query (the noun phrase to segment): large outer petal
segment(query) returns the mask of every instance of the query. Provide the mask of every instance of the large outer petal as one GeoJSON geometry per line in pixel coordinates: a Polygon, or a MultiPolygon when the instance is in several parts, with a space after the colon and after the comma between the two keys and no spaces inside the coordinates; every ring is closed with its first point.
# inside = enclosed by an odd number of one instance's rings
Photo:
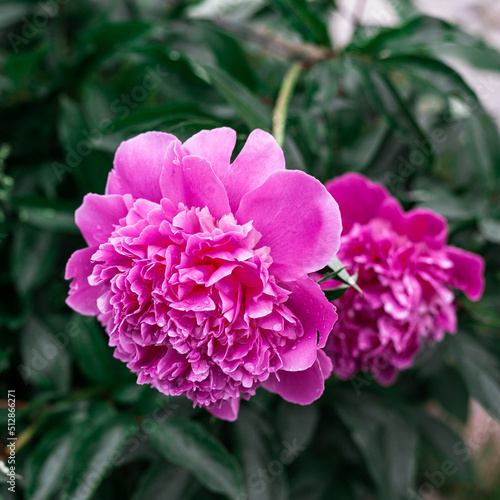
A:
{"type": "Polygon", "coordinates": [[[280,170],[285,170],[285,161],[283,152],[272,135],[264,131],[257,129],[250,134],[242,150],[233,163],[227,175],[223,180],[228,194],[230,204],[233,212],[237,211],[242,196],[263,183],[272,172],[280,170]]]}
{"type": "Polygon", "coordinates": [[[209,162],[205,159],[195,156],[188,156],[183,158],[184,188],[184,201],[187,206],[196,206],[202,208],[207,206],[214,217],[219,218],[231,212],[226,191],[221,181],[215,174],[209,162]]]}
{"type": "Polygon", "coordinates": [[[304,335],[290,346],[281,349],[280,354],[283,361],[283,370],[290,371],[297,371],[304,370],[313,365],[317,358],[317,350],[324,347],[337,317],[334,307],[326,298],[319,285],[314,282],[310,277],[305,276],[295,282],[285,284],[293,292],[285,304],[300,321],[304,329],[304,335]]]}
{"type": "Polygon", "coordinates": [[[485,266],[484,261],[480,256],[456,247],[450,246],[446,248],[449,258],[454,263],[453,274],[453,280],[452,285],[466,294],[471,300],[476,301],[480,299],[484,290],[484,270],[485,266]]]}
{"type": "Polygon", "coordinates": [[[160,183],[161,197],[169,199],[176,207],[179,202],[184,202],[184,192],[185,188],[184,183],[184,175],[183,171],[181,146],[180,142],[176,141],[170,143],[166,150],[165,154],[164,167],[160,176],[160,183]]]}
{"type": "Polygon", "coordinates": [[[182,156],[182,152],[177,143],[173,143],[167,148],[165,166],[161,174],[160,183],[162,196],[169,199],[176,206],[180,201],[189,207],[208,207],[213,216],[218,217],[230,213],[230,209],[226,191],[221,181],[214,172],[210,162],[206,159],[198,156],[182,156]]]}
{"type": "Polygon", "coordinates": [[[313,366],[306,370],[298,372],[288,372],[280,370],[277,374],[272,374],[267,381],[263,382],[263,387],[272,392],[278,394],[286,400],[290,402],[302,405],[310,404],[321,396],[324,390],[324,380],[330,376],[332,369],[332,365],[330,359],[319,349],[317,359],[313,366]]]}
{"type": "Polygon", "coordinates": [[[379,208],[386,199],[391,197],[384,187],[370,181],[365,177],[356,173],[347,173],[326,183],[326,187],[328,191],[335,199],[339,205],[342,217],[343,232],[348,233],[355,222],[363,224],[367,223],[377,215],[379,208]]]}
{"type": "Polygon", "coordinates": [[[321,269],[329,263],[337,252],[340,245],[341,222],[339,209],[337,203],[320,182],[301,171],[285,171],[273,172],[262,185],[243,196],[236,217],[240,225],[252,220],[254,226],[262,235],[259,244],[269,246],[273,260],[279,267],[280,278],[286,280],[286,266],[299,269],[305,274],[321,269]]]}
{"type": "Polygon", "coordinates": [[[438,214],[429,209],[421,208],[417,208],[408,212],[406,219],[406,224],[405,233],[413,242],[423,241],[427,243],[431,248],[438,249],[442,248],[446,244],[448,237],[448,229],[446,219],[438,214]]]}
{"type": "Polygon", "coordinates": [[[75,251],[68,261],[66,266],[65,279],[69,279],[73,278],[70,288],[70,293],[66,300],[67,305],[81,314],[91,316],[96,315],[100,312],[97,306],[97,299],[103,292],[103,287],[98,286],[94,287],[89,285],[88,278],[91,274],[93,269],[94,264],[90,261],[92,256],[96,251],[98,246],[93,246],[75,251]]]}
{"type": "Polygon", "coordinates": [[[236,141],[236,133],[233,129],[226,127],[223,127],[210,130],[204,130],[194,135],[183,144],[181,149],[183,157],[191,155],[202,157],[209,161],[215,174],[222,180],[228,172],[232,154],[236,141]]]}
{"type": "Polygon", "coordinates": [[[442,216],[428,209],[423,208],[419,208],[411,210],[407,213],[403,212],[402,207],[396,199],[392,198],[386,200],[379,209],[378,216],[389,221],[396,232],[407,237],[415,243],[424,242],[431,248],[436,249],[441,249],[446,243],[448,236],[448,231],[446,221],[442,216]]]}
{"type": "Polygon", "coordinates": [[[98,245],[106,241],[111,234],[121,218],[127,215],[129,207],[127,201],[131,198],[118,195],[101,195],[90,193],[85,196],[82,205],[75,211],[75,221],[83,236],[89,245],[98,245]]]}
{"type": "Polygon", "coordinates": [[[207,410],[214,415],[219,418],[228,421],[235,421],[237,418],[239,410],[240,398],[231,398],[233,399],[223,401],[216,403],[210,407],[207,407],[207,410]]]}
{"type": "Polygon", "coordinates": [[[406,235],[413,242],[425,241],[431,248],[442,248],[446,242],[448,233],[445,219],[429,209],[415,209],[405,213],[396,199],[392,197],[384,187],[369,180],[360,174],[354,173],[349,173],[327,182],[325,187],[336,200],[340,207],[344,233],[348,233],[354,223],[366,224],[373,218],[378,217],[388,220],[399,234],[406,235]]]}
{"type": "Polygon", "coordinates": [[[169,144],[173,141],[179,142],[173,135],[160,132],[146,132],[121,143],[115,154],[114,163],[114,169],[109,173],[105,194],[130,194],[135,198],[143,198],[157,202],[161,201],[160,177],[165,161],[165,155],[169,144]]]}

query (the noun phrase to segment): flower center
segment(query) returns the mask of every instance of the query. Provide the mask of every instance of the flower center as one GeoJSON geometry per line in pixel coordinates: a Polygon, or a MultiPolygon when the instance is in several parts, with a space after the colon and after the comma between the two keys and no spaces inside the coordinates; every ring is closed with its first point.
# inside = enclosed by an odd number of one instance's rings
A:
{"type": "Polygon", "coordinates": [[[138,374],[140,383],[151,383],[165,393],[174,395],[184,393],[199,403],[207,405],[218,400],[236,396],[243,391],[248,397],[254,393],[257,385],[282,366],[279,349],[303,334],[302,325],[285,305],[290,292],[278,284],[269,270],[272,260],[269,247],[257,246],[261,236],[250,222],[240,226],[231,213],[215,220],[207,208],[189,208],[180,203],[177,207],[165,199],[159,204],[139,199],[107,240],[93,256],[94,269],[89,281],[91,285],[102,286],[105,291],[98,300],[99,318],[110,336],[110,345],[116,346],[116,355],[138,374]]]}

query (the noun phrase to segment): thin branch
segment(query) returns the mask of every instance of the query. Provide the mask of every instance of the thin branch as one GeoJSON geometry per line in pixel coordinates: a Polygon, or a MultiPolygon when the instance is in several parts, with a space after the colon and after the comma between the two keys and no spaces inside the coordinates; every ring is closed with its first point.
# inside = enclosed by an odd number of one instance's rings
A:
{"type": "MultiPolygon", "coordinates": [[[[24,409],[28,407],[28,402],[16,400],[15,404],[16,406],[16,410],[20,410],[24,409]]],[[[10,408],[9,401],[6,399],[0,399],[0,409],[8,409],[10,408]]]]}
{"type": "Polygon", "coordinates": [[[332,59],[337,56],[337,52],[329,48],[307,43],[296,43],[285,39],[262,27],[251,28],[242,24],[233,22],[220,17],[213,21],[218,26],[228,32],[248,42],[256,44],[265,50],[279,56],[301,60],[303,68],[308,68],[321,61],[328,59],[332,59]]]}

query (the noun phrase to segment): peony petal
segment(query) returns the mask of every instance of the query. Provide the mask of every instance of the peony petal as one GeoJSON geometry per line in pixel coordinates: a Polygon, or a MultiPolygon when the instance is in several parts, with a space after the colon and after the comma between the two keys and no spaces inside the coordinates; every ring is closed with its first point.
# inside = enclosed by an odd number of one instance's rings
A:
{"type": "Polygon", "coordinates": [[[232,165],[227,175],[223,180],[228,194],[230,204],[233,211],[237,211],[242,196],[263,183],[272,172],[280,170],[285,170],[285,161],[283,152],[272,135],[264,131],[257,129],[250,134],[243,148],[232,165]]]}
{"type": "Polygon", "coordinates": [[[278,394],[286,400],[290,402],[302,405],[310,404],[321,396],[324,390],[324,380],[331,374],[331,363],[326,357],[322,351],[318,351],[318,358],[311,368],[299,372],[289,372],[281,370],[275,374],[271,374],[268,380],[261,385],[271,392],[278,394]]]}
{"type": "Polygon", "coordinates": [[[385,188],[380,185],[371,182],[362,175],[355,173],[347,173],[326,183],[326,188],[339,205],[342,217],[343,232],[348,233],[355,222],[362,224],[366,223],[376,216],[379,208],[385,199],[391,197],[385,188]]]}
{"type": "Polygon", "coordinates": [[[483,259],[478,255],[453,246],[448,246],[446,250],[449,258],[454,263],[453,274],[453,280],[452,285],[466,294],[472,301],[478,301],[481,297],[483,293],[485,284],[484,281],[484,272],[485,264],[483,259]]]}
{"type": "Polygon", "coordinates": [[[303,325],[310,325],[319,333],[318,338],[318,347],[323,348],[326,344],[329,335],[338,318],[334,305],[328,301],[321,288],[312,278],[305,276],[289,286],[294,291],[287,304],[287,305],[301,321],[303,325]]]}
{"type": "Polygon", "coordinates": [[[222,180],[228,172],[232,153],[236,143],[236,133],[233,129],[226,127],[222,127],[211,130],[204,130],[194,135],[183,144],[181,150],[183,156],[187,156],[192,155],[204,158],[209,161],[215,174],[222,180]]]}
{"type": "Polygon", "coordinates": [[[208,411],[217,417],[227,421],[235,421],[237,418],[239,410],[240,398],[233,398],[231,399],[215,403],[213,406],[207,408],[208,411]]]}
{"type": "Polygon", "coordinates": [[[193,206],[202,208],[206,206],[214,217],[219,218],[231,212],[227,194],[221,181],[215,174],[209,162],[205,159],[195,156],[187,156],[182,159],[184,178],[184,203],[189,207],[193,206]]]}
{"type": "Polygon", "coordinates": [[[253,225],[263,235],[259,244],[271,247],[271,256],[276,264],[281,264],[279,271],[281,279],[286,280],[286,266],[298,268],[305,274],[321,269],[329,263],[335,255],[340,245],[341,221],[338,205],[320,182],[301,171],[285,171],[273,172],[263,184],[243,196],[236,217],[240,224],[253,220],[253,225]]]}
{"type": "Polygon", "coordinates": [[[282,369],[288,372],[302,371],[308,369],[316,362],[318,349],[317,344],[317,331],[310,329],[308,329],[301,338],[294,340],[292,344],[284,347],[278,350],[283,363],[282,369]]]}
{"type": "Polygon", "coordinates": [[[90,193],[85,196],[82,205],[75,211],[75,221],[83,236],[89,245],[97,245],[106,242],[121,218],[127,215],[129,207],[126,199],[120,195],[101,195],[90,193]]]}
{"type": "Polygon", "coordinates": [[[373,376],[381,385],[385,387],[389,387],[393,385],[398,377],[399,371],[392,365],[387,366],[382,369],[378,369],[372,372],[373,376]]]}
{"type": "Polygon", "coordinates": [[[422,241],[426,242],[431,248],[438,249],[442,248],[446,243],[448,236],[448,230],[446,220],[438,214],[428,209],[415,209],[408,212],[406,216],[406,225],[403,234],[407,235],[411,241],[417,242],[422,241]]]}
{"type": "Polygon", "coordinates": [[[73,309],[81,314],[91,316],[97,315],[99,312],[97,305],[97,299],[104,291],[103,287],[98,286],[94,287],[89,285],[88,278],[92,273],[94,265],[91,261],[91,257],[97,251],[97,246],[93,246],[75,251],[67,262],[65,274],[65,279],[69,279],[74,278],[70,286],[70,293],[66,300],[66,304],[73,309]]]}
{"type": "Polygon", "coordinates": [[[130,194],[135,198],[144,198],[158,203],[162,197],[160,187],[160,176],[165,163],[165,155],[169,144],[174,141],[180,143],[173,135],[160,132],[146,132],[121,143],[115,155],[113,170],[109,173],[105,194],[130,194]]]}
{"type": "Polygon", "coordinates": [[[174,141],[169,144],[165,153],[165,158],[164,167],[160,176],[160,186],[162,198],[166,198],[172,202],[174,206],[177,206],[179,202],[184,202],[185,186],[184,175],[182,161],[181,145],[179,141],[174,141]]]}
{"type": "Polygon", "coordinates": [[[333,365],[331,360],[326,354],[323,350],[319,350],[318,353],[318,362],[319,360],[321,370],[323,374],[325,380],[326,380],[331,376],[333,369],[333,365]]]}
{"type": "Polygon", "coordinates": [[[397,200],[392,198],[385,201],[381,206],[377,215],[389,221],[395,231],[399,234],[407,236],[412,242],[425,242],[430,248],[437,249],[441,249],[446,243],[448,236],[448,232],[446,220],[438,214],[428,209],[420,208],[411,210],[405,213],[397,200]]]}

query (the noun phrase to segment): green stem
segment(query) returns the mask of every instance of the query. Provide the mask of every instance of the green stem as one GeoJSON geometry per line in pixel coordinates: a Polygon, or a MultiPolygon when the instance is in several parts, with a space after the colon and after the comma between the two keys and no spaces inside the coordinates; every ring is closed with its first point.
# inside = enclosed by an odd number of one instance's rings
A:
{"type": "Polygon", "coordinates": [[[273,135],[280,146],[282,146],[284,141],[286,124],[289,104],[297,81],[302,71],[303,67],[301,63],[295,62],[290,68],[284,77],[273,113],[273,135]]]}

